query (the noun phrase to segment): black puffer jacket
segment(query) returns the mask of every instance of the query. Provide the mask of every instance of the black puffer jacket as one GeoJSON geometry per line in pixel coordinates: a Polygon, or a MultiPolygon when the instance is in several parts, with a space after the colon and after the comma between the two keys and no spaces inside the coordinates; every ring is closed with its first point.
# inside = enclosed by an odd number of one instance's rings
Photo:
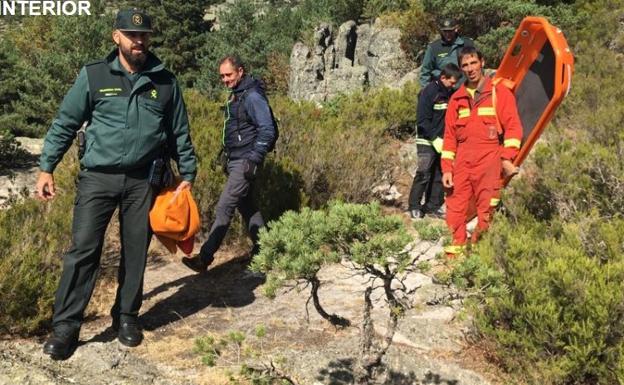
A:
{"type": "Polygon", "coordinates": [[[223,134],[223,144],[230,160],[245,158],[257,163],[262,163],[275,136],[275,129],[263,83],[246,74],[233,90],[225,108],[225,120],[223,134]]]}

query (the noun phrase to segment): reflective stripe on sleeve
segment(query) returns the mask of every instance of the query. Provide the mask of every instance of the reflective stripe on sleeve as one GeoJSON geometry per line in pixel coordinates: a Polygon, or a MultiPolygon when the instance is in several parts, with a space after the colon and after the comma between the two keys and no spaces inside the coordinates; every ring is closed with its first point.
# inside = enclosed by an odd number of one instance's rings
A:
{"type": "Polygon", "coordinates": [[[455,158],[455,152],[451,151],[449,151],[443,150],[441,154],[441,158],[443,159],[454,160],[455,158]]]}
{"type": "Polygon", "coordinates": [[[448,104],[446,103],[437,103],[433,105],[433,109],[436,110],[446,110],[448,106],[448,104]]]}
{"type": "Polygon", "coordinates": [[[521,144],[521,141],[518,139],[507,139],[505,140],[504,141],[504,147],[507,148],[515,148],[519,149],[521,144]]]}
{"type": "Polygon", "coordinates": [[[496,198],[491,198],[490,202],[490,206],[492,207],[496,207],[500,203],[500,199],[496,198]]]}
{"type": "Polygon", "coordinates": [[[431,142],[425,139],[419,138],[416,139],[416,144],[431,146],[432,145],[431,142]]]}
{"type": "Polygon", "coordinates": [[[458,111],[458,118],[465,118],[470,116],[470,109],[466,108],[460,108],[458,111]]]}

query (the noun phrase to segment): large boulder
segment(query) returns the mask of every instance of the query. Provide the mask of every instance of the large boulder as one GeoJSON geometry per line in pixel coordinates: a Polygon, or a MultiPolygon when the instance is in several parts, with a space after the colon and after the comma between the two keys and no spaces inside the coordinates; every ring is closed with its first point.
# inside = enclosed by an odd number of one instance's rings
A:
{"type": "Polygon", "coordinates": [[[414,63],[410,62],[400,46],[400,32],[398,28],[382,26],[377,20],[374,24],[357,25],[354,21],[348,21],[341,25],[335,33],[328,24],[323,24],[316,28],[314,35],[314,47],[310,48],[302,43],[296,43],[292,51],[290,61],[289,96],[296,100],[306,100],[322,102],[340,94],[362,91],[370,87],[400,87],[407,81],[415,79],[416,67],[414,63]]]}

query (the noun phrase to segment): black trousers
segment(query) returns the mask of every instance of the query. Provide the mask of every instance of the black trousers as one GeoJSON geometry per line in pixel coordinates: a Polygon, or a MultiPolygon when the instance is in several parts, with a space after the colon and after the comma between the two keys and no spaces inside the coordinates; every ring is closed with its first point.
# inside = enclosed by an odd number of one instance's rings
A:
{"type": "Polygon", "coordinates": [[[151,231],[149,225],[149,212],[154,196],[152,189],[147,179],[148,170],[143,169],[122,173],[108,173],[84,170],[79,173],[74,207],[71,248],[64,257],[63,269],[54,305],[53,325],[55,329],[79,329],[83,319],[83,315],[94,289],[106,229],[115,210],[119,207],[119,214],[121,245],[121,256],[118,274],[118,287],[114,304],[110,314],[115,318],[137,317],[142,302],[143,282],[147,251],[151,237],[151,231]]]}
{"type": "Polygon", "coordinates": [[[246,225],[251,238],[255,246],[257,245],[259,229],[264,226],[264,220],[259,210],[253,200],[253,182],[244,178],[243,159],[229,161],[227,165],[228,177],[227,181],[218,201],[216,208],[216,217],[206,241],[202,246],[200,252],[200,256],[203,261],[207,262],[213,259],[215,253],[219,248],[227,232],[236,209],[238,209],[246,225]]]}
{"type": "Polygon", "coordinates": [[[436,211],[444,202],[444,192],[441,179],[442,177],[440,159],[440,154],[437,153],[432,146],[423,145],[417,144],[418,166],[413,182],[409,197],[409,210],[421,210],[425,212],[436,211]],[[421,203],[424,194],[425,200],[423,204],[421,203]]]}

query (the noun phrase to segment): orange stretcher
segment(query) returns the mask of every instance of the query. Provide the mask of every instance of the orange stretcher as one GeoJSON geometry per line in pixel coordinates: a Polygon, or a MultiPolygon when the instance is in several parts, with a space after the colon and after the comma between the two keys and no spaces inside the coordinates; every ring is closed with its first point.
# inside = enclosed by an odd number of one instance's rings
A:
{"type": "MultiPolygon", "coordinates": [[[[569,93],[574,64],[574,59],[562,31],[548,22],[544,17],[529,16],[522,20],[492,80],[509,88],[514,94],[523,129],[523,135],[521,147],[519,153],[513,162],[515,166],[520,166],[526,158],[543,131],[552,118],[557,108],[565,97],[569,93]]],[[[467,221],[472,220],[476,215],[475,201],[470,204],[468,211],[467,221]]],[[[502,188],[511,181],[511,177],[502,177],[502,188]]]]}
{"type": "MultiPolygon", "coordinates": [[[[518,28],[494,77],[494,81],[499,82],[508,87],[514,93],[523,128],[523,135],[521,149],[514,161],[514,165],[520,166],[527,156],[545,128],[552,118],[557,108],[565,97],[569,93],[574,64],[574,59],[562,31],[548,22],[545,18],[530,16],[523,19],[518,28]]],[[[510,178],[505,178],[503,188],[509,182],[510,178]]]]}

